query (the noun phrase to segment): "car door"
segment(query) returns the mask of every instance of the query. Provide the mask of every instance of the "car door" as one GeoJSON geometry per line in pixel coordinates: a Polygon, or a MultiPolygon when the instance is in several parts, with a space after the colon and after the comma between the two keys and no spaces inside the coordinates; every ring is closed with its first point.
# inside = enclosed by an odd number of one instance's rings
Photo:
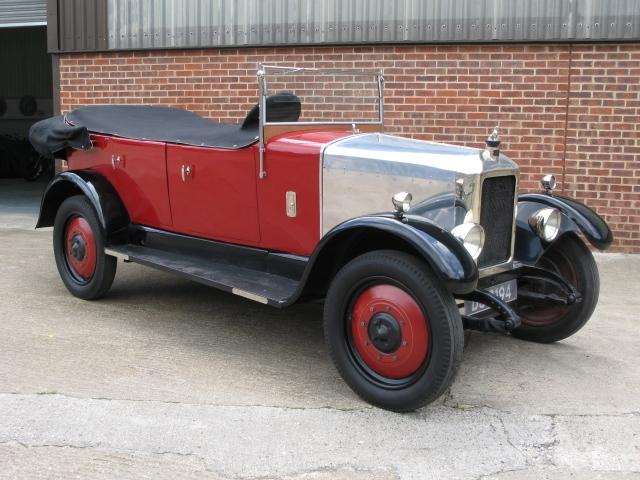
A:
{"type": "Polygon", "coordinates": [[[135,140],[92,134],[91,139],[94,149],[73,152],[70,159],[72,168],[92,169],[105,176],[115,188],[124,204],[133,223],[164,229],[172,229],[172,221],[166,177],[165,143],[135,140]]]}
{"type": "Polygon", "coordinates": [[[239,243],[257,244],[260,239],[257,205],[256,182],[256,161],[254,157],[254,149],[250,147],[234,150],[167,144],[167,175],[174,230],[183,233],[210,239],[239,243]]]}

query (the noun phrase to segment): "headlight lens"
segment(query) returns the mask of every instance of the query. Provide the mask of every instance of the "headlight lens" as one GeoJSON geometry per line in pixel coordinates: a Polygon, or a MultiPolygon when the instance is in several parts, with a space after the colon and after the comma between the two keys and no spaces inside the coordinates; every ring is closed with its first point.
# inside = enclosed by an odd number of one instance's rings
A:
{"type": "Polygon", "coordinates": [[[453,228],[451,232],[458,240],[460,240],[465,248],[474,260],[477,260],[483,248],[485,235],[483,227],[478,224],[472,223],[463,223],[453,228]]]}
{"type": "Polygon", "coordinates": [[[536,234],[546,242],[551,242],[556,238],[560,230],[561,222],[561,216],[559,210],[552,208],[545,208],[535,212],[535,213],[530,216],[529,221],[529,225],[536,234]]]}

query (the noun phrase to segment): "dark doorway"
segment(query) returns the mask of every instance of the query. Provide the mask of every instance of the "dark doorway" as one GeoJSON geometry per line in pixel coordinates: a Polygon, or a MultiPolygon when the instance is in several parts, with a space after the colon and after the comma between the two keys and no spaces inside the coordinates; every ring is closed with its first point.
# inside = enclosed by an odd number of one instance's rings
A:
{"type": "Polygon", "coordinates": [[[46,26],[34,26],[32,27],[14,27],[0,28],[0,83],[0,177],[21,177],[29,179],[39,173],[34,168],[41,168],[40,164],[35,164],[34,153],[26,139],[30,126],[37,121],[52,116],[53,112],[52,69],[51,57],[47,52],[47,37],[46,26]]]}

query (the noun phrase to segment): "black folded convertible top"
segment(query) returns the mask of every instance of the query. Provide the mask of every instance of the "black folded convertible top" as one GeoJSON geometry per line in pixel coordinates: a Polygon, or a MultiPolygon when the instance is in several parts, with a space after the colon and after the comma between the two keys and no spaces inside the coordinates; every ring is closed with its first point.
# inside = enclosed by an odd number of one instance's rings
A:
{"type": "Polygon", "coordinates": [[[132,139],[167,142],[187,145],[236,149],[245,147],[255,142],[258,137],[257,124],[246,125],[224,124],[208,120],[183,109],[166,107],[121,105],[99,105],[79,108],[68,113],[64,116],[55,117],[38,122],[31,127],[29,137],[31,142],[38,152],[49,157],[54,157],[56,153],[69,148],[91,148],[88,132],[105,134],[132,139]]]}
{"type": "MultiPolygon", "coordinates": [[[[96,105],[76,109],[63,116],[55,117],[38,122],[30,128],[29,138],[33,146],[40,154],[52,158],[69,148],[80,149],[87,149],[91,147],[89,132],[98,133],[131,139],[166,142],[196,146],[236,149],[246,147],[258,140],[259,114],[258,105],[254,106],[241,125],[215,122],[183,109],[170,107],[127,105],[96,105]]],[[[296,122],[302,113],[300,99],[294,94],[289,92],[279,92],[266,98],[267,113],[266,117],[267,121],[296,122]]]]}

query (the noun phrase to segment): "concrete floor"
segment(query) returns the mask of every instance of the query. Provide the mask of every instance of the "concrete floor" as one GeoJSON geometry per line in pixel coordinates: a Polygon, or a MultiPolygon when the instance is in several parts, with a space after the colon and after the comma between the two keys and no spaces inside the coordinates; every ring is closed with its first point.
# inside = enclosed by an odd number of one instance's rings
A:
{"type": "Polygon", "coordinates": [[[114,285],[107,298],[90,303],[69,296],[58,277],[51,250],[51,230],[33,231],[42,185],[0,180],[0,478],[214,478],[280,478],[302,480],[355,479],[640,479],[640,348],[637,342],[640,275],[640,256],[598,255],[603,283],[600,304],[589,324],[572,338],[554,345],[538,345],[496,335],[468,334],[462,370],[449,393],[437,403],[412,414],[398,415],[367,406],[348,389],[331,365],[322,340],[321,306],[303,305],[280,311],[133,264],[120,264],[114,285]]]}

